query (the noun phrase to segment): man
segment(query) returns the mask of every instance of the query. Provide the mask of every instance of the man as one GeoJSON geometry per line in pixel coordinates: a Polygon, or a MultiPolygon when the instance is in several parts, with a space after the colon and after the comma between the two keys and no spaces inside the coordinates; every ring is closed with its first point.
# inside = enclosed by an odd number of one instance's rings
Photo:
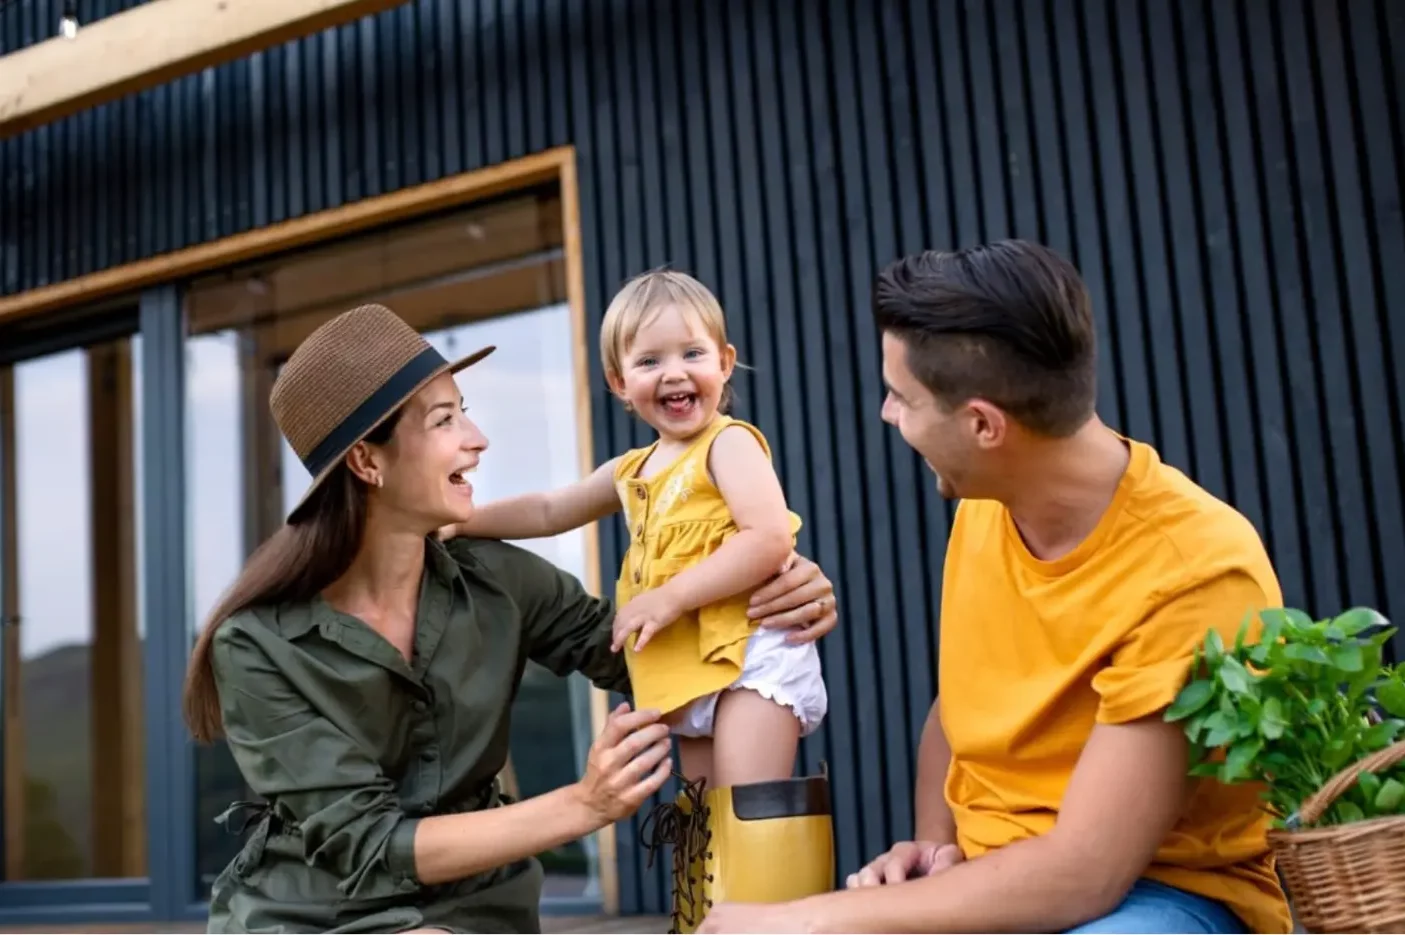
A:
{"type": "Polygon", "coordinates": [[[928,252],[898,260],[880,274],[874,300],[888,394],[881,413],[933,469],[941,495],[960,500],[946,555],[940,625],[939,692],[919,744],[914,840],[897,844],[849,879],[845,890],[787,904],[716,907],[701,931],[1051,931],[1166,932],[1291,931],[1289,912],[1270,859],[1256,788],[1187,779],[1187,745],[1180,725],[1164,723],[1162,714],[1183,684],[1194,648],[1212,626],[1230,641],[1248,612],[1282,603],[1279,586],[1258,534],[1241,515],[1162,462],[1151,446],[1117,435],[1095,416],[1095,331],[1086,288],[1073,266],[1042,246],[1009,240],[954,253],[928,252]]]}

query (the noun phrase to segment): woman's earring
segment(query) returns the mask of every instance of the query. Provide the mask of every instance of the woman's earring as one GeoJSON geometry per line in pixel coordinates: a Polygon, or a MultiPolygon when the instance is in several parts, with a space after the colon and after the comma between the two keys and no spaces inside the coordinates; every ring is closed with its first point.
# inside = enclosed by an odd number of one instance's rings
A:
{"type": "Polygon", "coordinates": [[[383,477],[380,475],[376,475],[374,483],[377,488],[381,488],[383,485],[383,477]]]}

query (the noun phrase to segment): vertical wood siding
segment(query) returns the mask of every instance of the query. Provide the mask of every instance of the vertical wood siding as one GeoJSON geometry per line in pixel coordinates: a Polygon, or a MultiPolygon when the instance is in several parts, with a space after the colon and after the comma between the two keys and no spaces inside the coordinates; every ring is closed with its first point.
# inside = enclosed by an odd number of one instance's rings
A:
{"type": "MultiPolygon", "coordinates": [[[[829,724],[803,747],[807,769],[827,761],[833,777],[841,875],[910,830],[915,742],[934,691],[935,631],[949,506],[937,499],[925,470],[877,416],[883,390],[867,299],[875,270],[900,252],[1022,235],[1064,250],[1086,273],[1100,318],[1102,415],[1246,513],[1267,540],[1290,602],[1322,614],[1359,603],[1405,618],[1405,441],[1399,361],[1405,360],[1405,246],[1400,204],[1405,126],[1405,5],[1387,0],[1135,0],[941,0],[937,2],[422,0],[372,19],[263,53],[0,143],[0,291],[12,293],[566,143],[579,147],[587,288],[593,324],[625,277],[662,263],[691,270],[719,292],[747,370],[738,377],[740,411],[768,432],[793,506],[807,521],[801,544],[838,581],[843,627],[822,645],[833,697],[829,724]]],[[[645,869],[629,823],[620,830],[623,910],[659,912],[666,906],[665,863],[645,869]]],[[[645,432],[608,399],[591,346],[594,437],[598,458],[645,441],[645,432]]],[[[59,2],[0,0],[0,47],[9,51],[53,34],[59,2]]],[[[611,581],[623,540],[611,525],[602,552],[611,581]]],[[[85,20],[112,12],[120,3],[82,3],[85,20]]]]}

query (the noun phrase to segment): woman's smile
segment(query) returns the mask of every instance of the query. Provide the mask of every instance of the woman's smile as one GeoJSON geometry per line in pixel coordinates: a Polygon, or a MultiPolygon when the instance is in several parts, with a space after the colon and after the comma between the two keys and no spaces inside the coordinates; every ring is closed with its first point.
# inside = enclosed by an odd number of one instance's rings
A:
{"type": "Polygon", "coordinates": [[[478,465],[474,463],[456,469],[449,474],[449,480],[456,493],[471,499],[473,491],[473,486],[466,476],[476,471],[478,465]]]}

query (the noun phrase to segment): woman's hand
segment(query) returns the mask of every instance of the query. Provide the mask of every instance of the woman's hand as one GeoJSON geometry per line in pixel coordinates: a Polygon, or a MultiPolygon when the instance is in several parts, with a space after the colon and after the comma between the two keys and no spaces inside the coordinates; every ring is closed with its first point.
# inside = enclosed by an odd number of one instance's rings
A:
{"type": "Polygon", "coordinates": [[[787,641],[794,644],[811,642],[831,632],[837,624],[837,605],[832,584],[814,562],[793,552],[776,578],[757,590],[750,599],[748,617],[759,620],[762,627],[793,630],[787,636],[787,641]]]}
{"type": "Polygon", "coordinates": [[[657,710],[631,711],[628,704],[622,704],[611,713],[603,730],[591,747],[584,777],[575,786],[576,793],[602,827],[633,815],[647,798],[659,790],[669,777],[672,766],[669,727],[658,720],[661,714],[657,710]]]}

